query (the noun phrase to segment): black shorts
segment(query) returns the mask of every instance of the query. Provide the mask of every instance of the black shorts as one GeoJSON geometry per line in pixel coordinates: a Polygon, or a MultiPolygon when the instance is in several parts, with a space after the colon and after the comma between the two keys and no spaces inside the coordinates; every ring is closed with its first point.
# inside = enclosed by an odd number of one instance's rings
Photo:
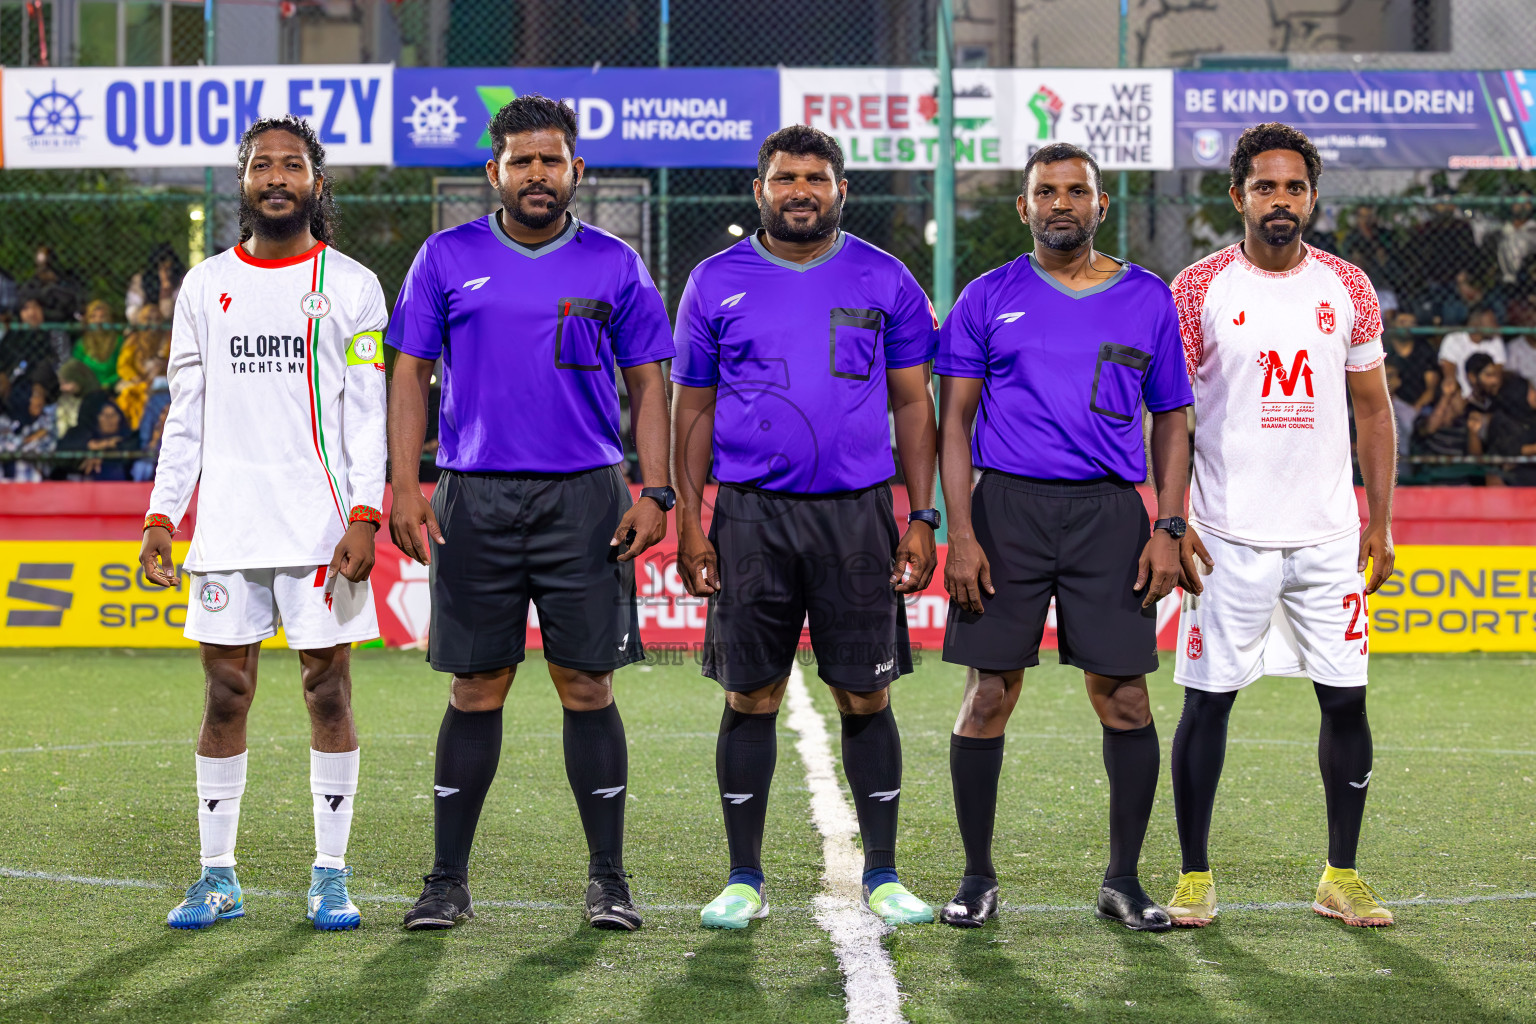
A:
{"type": "Polygon", "coordinates": [[[967,613],[951,600],[942,660],[984,670],[1007,671],[1038,665],[1040,644],[1051,598],[1055,597],[1060,662],[1108,676],[1134,676],[1157,670],[1155,607],[1141,608],[1142,595],[1134,590],[1141,552],[1151,536],[1145,506],[1133,485],[1117,481],[1035,481],[987,470],[971,495],[974,533],[989,562],[995,595],[983,595],[984,615],[967,613]]]}
{"type": "Polygon", "coordinates": [[[443,472],[430,502],[447,543],[433,546],[429,575],[432,599],[428,660],[437,671],[463,674],[504,668],[524,661],[529,601],[537,607],[546,660],[553,664],[589,673],[603,673],[643,659],[632,562],[618,562],[609,542],[622,516],[633,501],[617,466],[570,474],[506,474],[443,472]]]}
{"type": "Polygon", "coordinates": [[[853,692],[876,692],[912,669],[904,602],[889,581],[898,540],[890,488],[885,484],[844,495],[801,496],[721,484],[709,533],[718,555],[722,590],[709,600],[702,671],[728,691],[749,692],[778,681],[790,673],[806,620],[821,679],[829,684],[853,692]]]}

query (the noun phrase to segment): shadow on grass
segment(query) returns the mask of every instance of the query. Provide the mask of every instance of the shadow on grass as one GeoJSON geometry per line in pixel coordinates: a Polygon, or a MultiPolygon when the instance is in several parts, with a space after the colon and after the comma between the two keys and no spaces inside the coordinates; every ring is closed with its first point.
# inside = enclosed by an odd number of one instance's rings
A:
{"type": "Polygon", "coordinates": [[[1349,968],[1359,964],[1322,961],[1307,964],[1306,973],[1277,971],[1224,936],[1218,926],[1199,930],[1192,939],[1202,958],[1218,962],[1232,998],[1248,1005],[1255,1014],[1274,1024],[1316,1024],[1332,1020],[1352,1024],[1400,1024],[1403,1020],[1456,1022],[1460,1024],[1513,1024],[1518,1018],[1483,1007],[1472,994],[1455,984],[1440,967],[1402,945],[1402,939],[1385,930],[1353,928],[1329,922],[1318,923],[1344,932],[1359,945],[1359,957],[1393,973],[1365,979],[1328,976],[1328,967],[1349,968]]]}
{"type": "Polygon", "coordinates": [[[1059,993],[1038,984],[1019,969],[1019,956],[1009,951],[1014,940],[1000,941],[1001,929],[990,927],[964,931],[956,941],[952,957],[955,971],[964,981],[964,987],[946,1000],[952,1020],[965,1022],[1004,1021],[1075,1022],[1089,1020],[1088,1016],[1063,1003],[1059,993]]]}
{"type": "Polygon", "coordinates": [[[180,949],[185,937],[166,931],[153,939],[100,958],[56,987],[5,1008],[5,1019],[18,1023],[36,1021],[86,1021],[102,1019],[104,1012],[100,1007],[134,977],[180,949]]]}
{"type": "MultiPolygon", "coordinates": [[[[477,985],[452,992],[433,1004],[429,1012],[420,1013],[421,1018],[437,1021],[517,1021],[540,1022],[552,1019],[570,995],[561,990],[561,983],[588,970],[597,960],[606,939],[622,939],[624,933],[607,933],[590,928],[583,923],[571,935],[518,957],[497,977],[477,985]]],[[[430,944],[438,947],[440,957],[444,944],[440,941],[430,944]]],[[[623,999],[626,993],[614,992],[615,999],[623,999]]]]}
{"type": "Polygon", "coordinates": [[[422,1016],[418,1008],[431,988],[430,980],[448,950],[447,937],[441,934],[404,934],[389,947],[372,958],[360,970],[358,979],[349,985],[321,984],[301,1001],[291,1004],[284,1013],[273,1018],[283,1024],[298,1024],[311,1021],[329,1024],[357,1020],[377,1021],[411,1019],[422,1016]]]}
{"type": "Polygon", "coordinates": [[[760,974],[757,945],[763,930],[756,927],[737,932],[701,933],[692,958],[687,959],[683,979],[654,987],[638,1019],[649,1021],[683,1021],[694,1024],[710,1021],[842,1021],[844,1017],[841,977],[829,945],[823,943],[823,968],[804,983],[765,994],[754,979],[760,974]]]}
{"type": "MultiPolygon", "coordinates": [[[[118,954],[103,958],[59,987],[7,1010],[7,1023],[38,1020],[81,1022],[119,1022],[145,1020],[190,1022],[208,1019],[210,1007],[224,1007],[230,993],[257,976],[268,966],[290,960],[304,951],[316,934],[309,922],[302,922],[260,946],[245,948],[224,944],[208,947],[210,955],[227,954],[216,962],[191,966],[197,973],[181,982],[140,995],[125,1005],[113,1005],[114,993],[127,987],[131,979],[164,958],[184,951],[186,945],[211,937],[201,932],[169,933],[118,954]]],[[[213,933],[231,930],[239,925],[223,923],[213,933]]]]}

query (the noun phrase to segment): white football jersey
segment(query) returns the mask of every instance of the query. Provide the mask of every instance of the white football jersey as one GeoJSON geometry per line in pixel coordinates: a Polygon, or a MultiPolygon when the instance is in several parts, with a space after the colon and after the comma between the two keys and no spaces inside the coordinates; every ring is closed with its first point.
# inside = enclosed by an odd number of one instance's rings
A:
{"type": "Polygon", "coordinates": [[[324,243],[288,260],[255,260],[239,245],[200,263],[186,274],[176,305],[168,372],[171,398],[149,511],[179,523],[200,480],[198,520],[185,568],[204,571],[328,564],[354,510],[377,521],[382,502],[386,459],[383,337],[387,316],[383,293],[374,273],[324,243]]]}
{"type": "Polygon", "coordinates": [[[1351,263],[1306,245],[1299,266],[1280,274],[1260,270],[1233,244],[1182,271],[1173,286],[1197,416],[1190,520],[1200,529],[1250,546],[1276,548],[1308,546],[1359,533],[1359,514],[1352,479],[1346,372],[1372,369],[1382,363],[1379,299],[1366,275],[1351,263]]]}

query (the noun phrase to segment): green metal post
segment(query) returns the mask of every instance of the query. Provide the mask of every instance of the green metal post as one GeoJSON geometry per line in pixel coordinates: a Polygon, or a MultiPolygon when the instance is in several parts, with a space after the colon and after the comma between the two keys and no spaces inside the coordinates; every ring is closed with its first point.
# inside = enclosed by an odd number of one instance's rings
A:
{"type": "MultiPolygon", "coordinates": [[[[669,303],[670,276],[669,272],[670,250],[669,195],[669,167],[658,168],[657,177],[658,200],[657,204],[658,222],[657,226],[656,283],[664,304],[669,303]]],[[[658,30],[658,67],[665,68],[669,66],[669,33],[670,29],[669,0],[661,0],[658,30]]]]}
{"type": "MultiPolygon", "coordinates": [[[[204,260],[215,255],[214,244],[214,168],[205,166],[203,220],[204,260]]],[[[214,0],[205,0],[204,6],[205,28],[205,65],[212,66],[216,63],[216,39],[214,5],[214,0]]]]}
{"type": "MultiPolygon", "coordinates": [[[[952,0],[940,0],[937,13],[937,65],[939,116],[938,142],[934,170],[934,214],[936,234],[933,258],[933,301],[938,318],[946,317],[954,304],[956,250],[955,219],[954,115],[952,68],[953,44],[953,19],[952,0]]],[[[946,509],[941,486],[935,492],[935,502],[942,515],[946,509]]],[[[935,535],[938,543],[947,543],[947,521],[935,535]]]]}
{"type": "Polygon", "coordinates": [[[938,7],[937,62],[939,125],[934,174],[934,213],[936,236],[933,257],[933,299],[935,310],[940,317],[946,316],[954,302],[955,256],[955,203],[954,124],[952,67],[953,40],[952,33],[953,16],[951,0],[940,0],[938,7]]]}
{"type": "MultiPolygon", "coordinates": [[[[1123,260],[1129,260],[1129,235],[1128,212],[1129,188],[1128,171],[1119,171],[1117,183],[1116,210],[1117,255],[1123,260]]],[[[1128,0],[1121,0],[1119,12],[1118,41],[1118,65],[1121,69],[1127,66],[1128,0]]]]}

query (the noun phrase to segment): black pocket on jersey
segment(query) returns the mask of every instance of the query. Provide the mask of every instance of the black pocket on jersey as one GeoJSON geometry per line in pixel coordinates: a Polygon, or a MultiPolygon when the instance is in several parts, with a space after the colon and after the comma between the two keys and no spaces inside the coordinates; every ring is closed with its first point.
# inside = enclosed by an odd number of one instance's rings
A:
{"type": "Polygon", "coordinates": [[[833,376],[846,379],[864,381],[869,380],[883,325],[884,314],[880,311],[837,307],[830,310],[830,371],[833,376]]]}
{"type": "Polygon", "coordinates": [[[1139,418],[1143,379],[1151,361],[1151,354],[1131,347],[1110,343],[1100,345],[1094,377],[1090,405],[1091,411],[1124,421],[1130,421],[1139,418]]]}
{"type": "Polygon", "coordinates": [[[611,304],[596,299],[566,297],[558,299],[557,326],[555,345],[555,364],[558,369],[597,371],[603,369],[599,354],[604,330],[609,322],[613,308],[611,304]]]}

